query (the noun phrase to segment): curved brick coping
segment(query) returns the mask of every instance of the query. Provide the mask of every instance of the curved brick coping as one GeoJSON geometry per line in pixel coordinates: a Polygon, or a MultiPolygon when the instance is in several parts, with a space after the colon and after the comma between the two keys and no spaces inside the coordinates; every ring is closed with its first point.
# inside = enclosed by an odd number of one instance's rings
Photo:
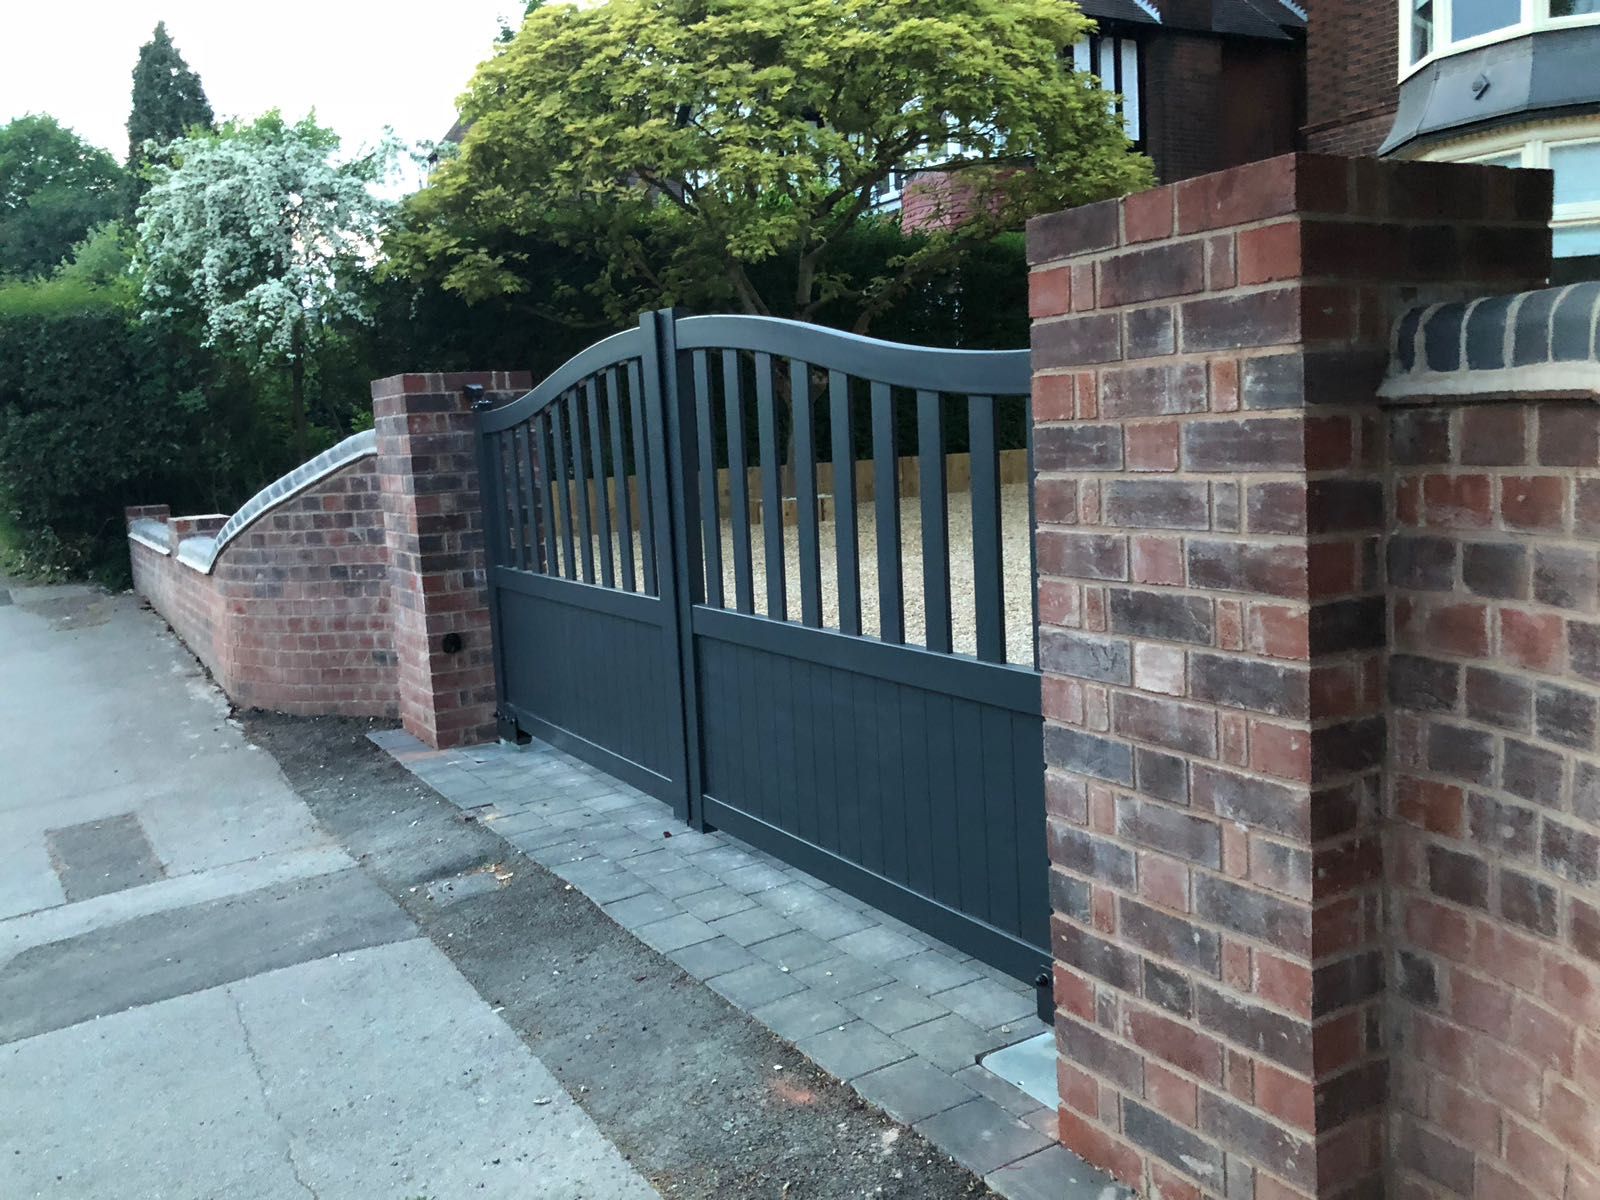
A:
{"type": "Polygon", "coordinates": [[[1600,399],[1600,281],[1417,308],[1406,313],[1396,325],[1388,374],[1380,389],[1380,396],[1392,399],[1457,398],[1474,396],[1600,399]]]}
{"type": "Polygon", "coordinates": [[[151,518],[139,518],[129,524],[128,537],[164,555],[170,555],[171,551],[168,528],[164,522],[151,518]]]}
{"type": "Polygon", "coordinates": [[[269,510],[338,470],[363,457],[376,453],[376,431],[368,430],[351,436],[304,463],[257,493],[232,515],[214,537],[190,537],[179,545],[178,558],[186,564],[208,575],[212,571],[219,555],[235,537],[269,510]]]}

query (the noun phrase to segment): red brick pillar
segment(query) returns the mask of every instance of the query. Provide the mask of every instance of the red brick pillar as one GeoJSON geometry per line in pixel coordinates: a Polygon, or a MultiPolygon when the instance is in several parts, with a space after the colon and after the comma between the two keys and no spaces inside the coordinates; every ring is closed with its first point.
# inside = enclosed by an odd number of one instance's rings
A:
{"type": "Polygon", "coordinates": [[[377,468],[381,483],[399,683],[400,715],[407,730],[431,746],[444,747],[490,740],[495,734],[496,695],[483,548],[483,521],[478,485],[475,426],[466,387],[479,384],[491,400],[511,399],[532,385],[526,372],[400,374],[372,383],[377,443],[377,468]]]}
{"type": "Polygon", "coordinates": [[[1034,221],[1030,226],[1040,602],[1063,1142],[1094,1163],[1163,1200],[1367,1197],[1381,1194],[1387,1073],[1380,785],[1384,758],[1383,429],[1374,398],[1392,317],[1402,301],[1510,290],[1542,277],[1548,267],[1548,177],[1484,168],[1288,156],[1034,221]]]}

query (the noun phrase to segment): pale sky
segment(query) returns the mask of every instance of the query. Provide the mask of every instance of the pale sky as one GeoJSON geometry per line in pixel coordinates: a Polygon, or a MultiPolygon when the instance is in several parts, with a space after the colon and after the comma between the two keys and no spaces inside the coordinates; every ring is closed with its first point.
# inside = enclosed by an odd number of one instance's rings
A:
{"type": "Polygon", "coordinates": [[[273,0],[268,4],[205,0],[0,0],[0,123],[29,112],[46,112],[124,161],[133,65],[158,20],[164,20],[177,47],[200,77],[217,117],[253,117],[275,106],[293,120],[314,108],[321,124],[335,128],[348,147],[375,142],[387,125],[405,142],[440,139],[454,121],[455,104],[477,63],[489,55],[498,30],[497,18],[520,16],[522,0],[273,0]]]}

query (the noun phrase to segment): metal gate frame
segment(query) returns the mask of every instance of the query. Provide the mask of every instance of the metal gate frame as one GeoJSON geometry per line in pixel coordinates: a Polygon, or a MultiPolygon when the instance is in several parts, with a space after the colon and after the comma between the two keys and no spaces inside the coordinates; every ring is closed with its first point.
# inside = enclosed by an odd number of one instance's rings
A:
{"type": "MultiPolygon", "coordinates": [[[[694,828],[721,828],[1035,984],[1047,967],[1049,910],[1038,669],[1005,664],[995,396],[1029,394],[1029,351],[954,351],[897,345],[797,322],[745,316],[682,317],[666,309],[578,354],[518,401],[479,412],[479,457],[502,734],[528,731],[665,801],[694,828]],[[879,719],[893,713],[896,736],[918,717],[947,738],[948,773],[922,769],[919,787],[883,771],[881,803],[894,794],[903,839],[869,837],[847,772],[880,767],[881,746],[871,736],[836,739],[827,748],[849,759],[829,790],[812,743],[811,791],[801,797],[798,726],[838,728],[842,696],[879,719]],[[785,571],[767,572],[765,616],[752,589],[741,361],[754,363],[766,568],[784,553],[773,394],[775,360],[788,360],[799,467],[795,479],[801,620],[789,619],[785,571]],[[940,396],[968,397],[973,478],[976,657],[951,654],[948,542],[927,546],[928,529],[945,538],[948,507],[940,396]],[[903,644],[898,455],[891,388],[915,393],[928,648],[903,644]],[[894,554],[878,554],[881,637],[862,636],[850,380],[870,384],[877,544],[892,532],[894,554]],[[842,496],[834,471],[840,629],[822,628],[812,372],[827,372],[832,459],[853,464],[842,496]],[[724,405],[736,597],[724,596],[712,388],[719,357],[724,405]],[[796,759],[773,785],[748,769],[752,740],[796,759]],[[727,696],[743,689],[753,672],[754,705],[727,696]],[[766,727],[751,722],[759,708],[774,710],[766,727]],[[638,561],[630,524],[639,508],[638,561]],[[833,829],[826,822],[824,796],[833,798],[833,829]],[[598,572],[589,547],[606,547],[598,572]]],[[[1031,419],[1027,426],[1031,524],[1031,419]]]]}

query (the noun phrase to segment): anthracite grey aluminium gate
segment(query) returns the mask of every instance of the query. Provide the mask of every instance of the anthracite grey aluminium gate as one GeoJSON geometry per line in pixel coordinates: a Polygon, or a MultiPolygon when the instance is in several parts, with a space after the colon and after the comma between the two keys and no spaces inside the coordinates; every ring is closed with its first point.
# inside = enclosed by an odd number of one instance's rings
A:
{"type": "Polygon", "coordinates": [[[480,414],[480,455],[503,733],[527,731],[667,801],[685,821],[730,832],[1015,975],[1035,982],[1048,963],[1049,917],[1039,678],[1034,657],[1027,351],[952,351],[896,345],[792,321],[746,316],[679,317],[660,311],[579,354],[520,400],[480,414]]]}

